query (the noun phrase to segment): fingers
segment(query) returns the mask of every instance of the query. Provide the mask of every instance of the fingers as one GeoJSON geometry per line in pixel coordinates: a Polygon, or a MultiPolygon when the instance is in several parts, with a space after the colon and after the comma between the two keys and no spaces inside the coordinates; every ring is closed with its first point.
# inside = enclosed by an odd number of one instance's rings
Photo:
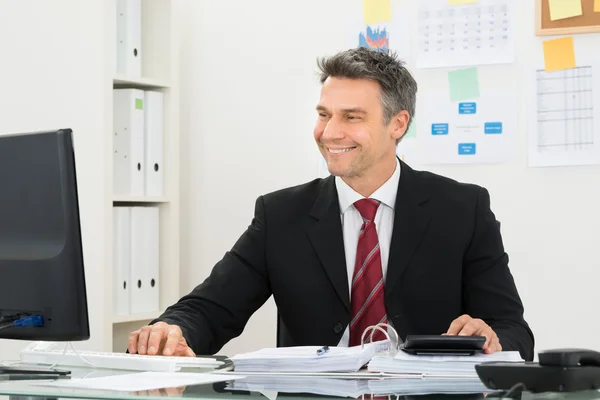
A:
{"type": "Polygon", "coordinates": [[[196,357],[196,355],[193,350],[189,347],[187,347],[185,351],[182,355],[188,357],[196,357]]]}
{"type": "Polygon", "coordinates": [[[447,332],[446,331],[447,335],[457,335],[463,328],[472,318],[469,316],[465,314],[454,320],[451,324],[447,332]]]}
{"type": "Polygon", "coordinates": [[[166,340],[164,347],[163,354],[167,356],[170,356],[174,354],[178,344],[182,338],[182,334],[181,329],[177,326],[171,325],[168,329],[166,340]]]}
{"type": "Polygon", "coordinates": [[[149,335],[148,342],[148,346],[147,355],[154,355],[158,354],[162,347],[163,340],[165,336],[165,332],[167,328],[166,324],[164,325],[154,325],[151,330],[149,335]]]}
{"type": "Polygon", "coordinates": [[[500,343],[499,338],[494,333],[494,336],[490,342],[490,345],[484,350],[485,354],[492,354],[496,352],[500,352],[502,351],[502,347],[500,343]]]}
{"type": "Polygon", "coordinates": [[[131,354],[136,354],[137,352],[137,347],[140,330],[139,330],[132,332],[129,334],[128,343],[128,352],[131,354]]]}
{"type": "Polygon", "coordinates": [[[153,325],[147,326],[140,329],[139,332],[137,344],[137,353],[143,355],[150,354],[149,351],[152,347],[153,354],[157,354],[164,337],[166,334],[166,329],[169,325],[163,322],[159,322],[153,325]]]}

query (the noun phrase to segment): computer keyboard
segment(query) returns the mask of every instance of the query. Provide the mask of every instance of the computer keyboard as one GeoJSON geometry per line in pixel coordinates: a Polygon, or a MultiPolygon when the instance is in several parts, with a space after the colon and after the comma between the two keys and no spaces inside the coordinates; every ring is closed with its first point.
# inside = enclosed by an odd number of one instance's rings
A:
{"type": "Polygon", "coordinates": [[[87,351],[69,349],[65,350],[66,342],[59,345],[46,342],[36,342],[22,349],[20,353],[20,363],[32,364],[53,365],[57,367],[66,366],[98,368],[145,371],[168,372],[174,372],[184,368],[216,368],[225,363],[214,358],[190,357],[156,356],[122,353],[87,351]]]}

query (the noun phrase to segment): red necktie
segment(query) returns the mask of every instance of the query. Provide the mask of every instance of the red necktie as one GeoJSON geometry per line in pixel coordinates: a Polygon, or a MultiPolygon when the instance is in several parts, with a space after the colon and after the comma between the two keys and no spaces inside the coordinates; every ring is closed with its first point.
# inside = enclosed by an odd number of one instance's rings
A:
{"type": "MultiPolygon", "coordinates": [[[[387,317],[384,300],[384,287],[379,242],[374,220],[379,204],[378,200],[368,199],[361,199],[353,204],[363,217],[363,222],[358,240],[356,261],[351,288],[351,305],[352,317],[350,325],[350,335],[349,346],[360,345],[363,331],[370,326],[382,323],[387,323],[387,317]]],[[[373,330],[373,341],[386,339],[381,331],[373,330]]],[[[365,338],[365,342],[369,341],[371,333],[369,332],[365,338]]]]}

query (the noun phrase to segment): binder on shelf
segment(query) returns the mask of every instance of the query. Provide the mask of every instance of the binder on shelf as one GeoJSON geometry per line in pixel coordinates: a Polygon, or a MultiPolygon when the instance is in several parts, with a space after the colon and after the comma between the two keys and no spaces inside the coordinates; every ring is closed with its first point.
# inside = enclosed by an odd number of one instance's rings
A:
{"type": "Polygon", "coordinates": [[[131,282],[130,313],[134,314],[155,312],[159,310],[159,207],[131,207],[131,282]]]}
{"type": "Polygon", "coordinates": [[[113,234],[114,248],[113,253],[114,261],[113,265],[114,297],[114,315],[128,315],[130,312],[130,292],[131,288],[130,281],[130,262],[131,264],[130,239],[130,207],[113,207],[114,235],[113,234]]]}
{"type": "Polygon", "coordinates": [[[131,78],[140,78],[142,75],[142,53],[142,5],[141,0],[116,0],[116,28],[117,32],[116,37],[116,52],[116,73],[131,78]]]}
{"type": "Polygon", "coordinates": [[[145,108],[144,112],[145,118],[144,124],[145,130],[145,194],[148,196],[163,196],[163,138],[164,122],[163,111],[164,101],[164,93],[157,91],[145,91],[145,108]]]}
{"type": "Polygon", "coordinates": [[[144,144],[144,91],[137,89],[113,89],[114,115],[113,120],[114,128],[113,153],[114,166],[113,171],[114,195],[143,196],[145,191],[144,186],[145,177],[144,144]]]}

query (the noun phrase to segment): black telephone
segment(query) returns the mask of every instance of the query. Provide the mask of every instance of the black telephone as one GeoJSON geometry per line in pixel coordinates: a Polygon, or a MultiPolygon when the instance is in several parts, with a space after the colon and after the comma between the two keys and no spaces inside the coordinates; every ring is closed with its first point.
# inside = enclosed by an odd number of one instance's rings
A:
{"type": "Polygon", "coordinates": [[[493,389],[508,390],[521,383],[528,392],[567,392],[600,389],[600,352],[586,349],[566,348],[545,351],[538,353],[539,362],[491,362],[479,364],[475,368],[480,379],[487,387],[493,389]]]}

